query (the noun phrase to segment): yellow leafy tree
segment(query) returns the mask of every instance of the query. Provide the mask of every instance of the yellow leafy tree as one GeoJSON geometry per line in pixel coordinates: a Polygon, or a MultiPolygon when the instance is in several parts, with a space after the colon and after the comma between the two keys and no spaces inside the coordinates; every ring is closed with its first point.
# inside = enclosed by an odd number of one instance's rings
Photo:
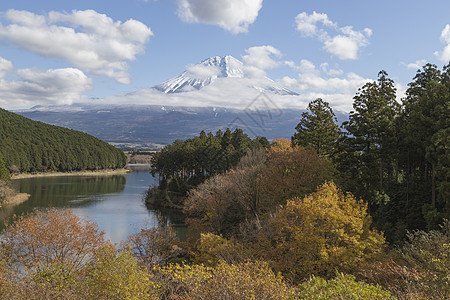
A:
{"type": "Polygon", "coordinates": [[[220,262],[226,262],[232,264],[234,264],[248,260],[249,256],[248,250],[241,244],[233,239],[226,239],[221,236],[210,233],[202,233],[200,239],[197,241],[195,249],[191,255],[191,258],[194,263],[205,264],[203,265],[214,267],[220,262]]]}
{"type": "Polygon", "coordinates": [[[272,141],[270,145],[270,149],[273,151],[279,152],[288,150],[292,150],[291,143],[291,141],[287,139],[283,138],[279,138],[272,141]]]}
{"type": "Polygon", "coordinates": [[[260,233],[260,239],[257,252],[271,262],[275,270],[281,271],[287,276],[295,280],[307,278],[311,275],[333,276],[337,271],[351,272],[363,261],[381,252],[385,240],[381,234],[369,228],[371,221],[367,213],[367,205],[361,201],[357,201],[352,195],[343,193],[331,182],[323,185],[314,193],[301,199],[295,198],[289,201],[273,218],[269,219],[266,227],[260,233]]]}
{"type": "Polygon", "coordinates": [[[166,274],[165,286],[167,299],[209,299],[213,300],[226,299],[240,300],[255,299],[288,299],[290,294],[289,289],[282,279],[281,275],[275,275],[266,263],[262,262],[252,262],[237,264],[228,264],[224,262],[220,262],[215,268],[206,267],[202,265],[173,265],[166,268],[162,272],[166,274]]]}
{"type": "Polygon", "coordinates": [[[98,254],[95,264],[87,269],[86,282],[86,299],[158,299],[156,291],[157,289],[152,280],[151,274],[146,272],[140,268],[137,260],[133,253],[128,250],[124,250],[117,253],[115,247],[111,245],[103,250],[98,254]]]}

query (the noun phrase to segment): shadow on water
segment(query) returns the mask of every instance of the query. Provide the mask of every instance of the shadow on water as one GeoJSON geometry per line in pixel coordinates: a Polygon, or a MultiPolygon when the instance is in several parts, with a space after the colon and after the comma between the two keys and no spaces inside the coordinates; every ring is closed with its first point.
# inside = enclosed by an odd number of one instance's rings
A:
{"type": "Polygon", "coordinates": [[[5,220],[14,214],[19,215],[30,212],[36,209],[43,209],[51,207],[62,208],[70,208],[78,216],[85,219],[90,219],[97,223],[100,229],[105,231],[105,237],[114,242],[120,242],[143,227],[153,227],[158,226],[160,222],[173,225],[180,239],[184,238],[187,229],[181,211],[155,211],[147,208],[143,200],[144,195],[149,186],[153,185],[155,180],[149,172],[149,166],[140,166],[130,166],[133,172],[125,175],[93,176],[74,176],[42,177],[18,179],[13,182],[16,189],[22,193],[27,193],[31,195],[29,200],[18,205],[0,208],[0,232],[3,228],[5,220]]]}
{"type": "Polygon", "coordinates": [[[171,225],[178,237],[181,241],[185,241],[187,239],[187,235],[188,231],[186,223],[186,217],[180,210],[176,209],[158,208],[159,209],[147,207],[147,209],[155,212],[158,222],[158,226],[162,227],[163,226],[171,225]]]}

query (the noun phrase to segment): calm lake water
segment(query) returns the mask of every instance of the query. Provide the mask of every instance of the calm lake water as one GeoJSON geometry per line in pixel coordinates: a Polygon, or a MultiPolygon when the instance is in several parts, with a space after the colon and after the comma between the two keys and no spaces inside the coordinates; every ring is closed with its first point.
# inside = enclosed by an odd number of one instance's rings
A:
{"type": "Polygon", "coordinates": [[[171,211],[157,212],[147,208],[144,202],[144,195],[149,186],[153,185],[156,179],[149,173],[149,166],[135,166],[128,167],[134,172],[123,175],[97,176],[77,176],[39,177],[14,180],[13,183],[18,191],[32,195],[29,200],[17,206],[0,208],[0,223],[13,214],[22,214],[33,210],[51,207],[62,208],[69,208],[80,218],[94,220],[105,233],[105,237],[115,243],[126,240],[129,235],[137,232],[142,228],[151,228],[163,223],[173,224],[180,238],[184,238],[186,229],[183,223],[183,216],[177,211],[171,211]]]}

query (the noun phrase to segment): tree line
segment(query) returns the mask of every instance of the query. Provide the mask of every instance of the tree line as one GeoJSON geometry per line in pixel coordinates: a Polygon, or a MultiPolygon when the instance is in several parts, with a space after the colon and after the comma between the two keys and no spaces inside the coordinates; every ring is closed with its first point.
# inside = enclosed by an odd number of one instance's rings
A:
{"type": "Polygon", "coordinates": [[[268,147],[269,143],[267,139],[263,137],[258,137],[252,140],[242,129],[236,129],[232,132],[228,127],[225,131],[218,130],[215,134],[202,131],[199,136],[185,140],[176,140],[170,145],[165,146],[162,150],[154,154],[151,160],[151,171],[154,176],[158,174],[159,180],[159,186],[150,190],[146,202],[155,205],[160,205],[167,206],[167,202],[171,202],[169,206],[177,206],[182,205],[183,200],[189,190],[201,183],[207,178],[224,172],[237,164],[242,157],[251,149],[258,149],[268,147]]]}
{"type": "Polygon", "coordinates": [[[338,126],[332,109],[326,101],[317,99],[309,104],[308,111],[303,114],[292,138],[292,144],[314,148],[320,156],[331,160],[339,172],[339,182],[343,189],[368,202],[370,211],[379,229],[385,232],[391,242],[403,238],[407,229],[435,229],[442,219],[450,217],[450,133],[450,64],[440,70],[434,65],[428,64],[419,70],[406,91],[406,97],[399,102],[396,98],[396,89],[393,81],[384,70],[380,72],[376,81],[365,84],[354,97],[353,108],[349,115],[349,120],[338,126]]]}
{"type": "Polygon", "coordinates": [[[51,125],[31,120],[13,113],[0,109],[0,152],[3,156],[4,162],[8,169],[13,172],[37,172],[58,171],[62,172],[86,170],[111,169],[124,167],[126,163],[126,159],[122,151],[94,137],[82,132],[51,125]]]}

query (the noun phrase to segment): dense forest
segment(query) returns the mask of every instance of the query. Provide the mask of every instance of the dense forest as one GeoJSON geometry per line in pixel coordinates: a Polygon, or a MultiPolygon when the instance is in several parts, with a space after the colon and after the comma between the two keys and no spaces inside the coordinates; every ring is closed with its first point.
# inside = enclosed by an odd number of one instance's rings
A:
{"type": "Polygon", "coordinates": [[[126,158],[122,152],[114,147],[94,137],[84,133],[31,120],[13,113],[0,109],[0,153],[3,155],[3,159],[6,166],[12,173],[19,172],[37,172],[58,171],[63,172],[85,170],[111,169],[124,167],[126,163],[126,158]]]}

